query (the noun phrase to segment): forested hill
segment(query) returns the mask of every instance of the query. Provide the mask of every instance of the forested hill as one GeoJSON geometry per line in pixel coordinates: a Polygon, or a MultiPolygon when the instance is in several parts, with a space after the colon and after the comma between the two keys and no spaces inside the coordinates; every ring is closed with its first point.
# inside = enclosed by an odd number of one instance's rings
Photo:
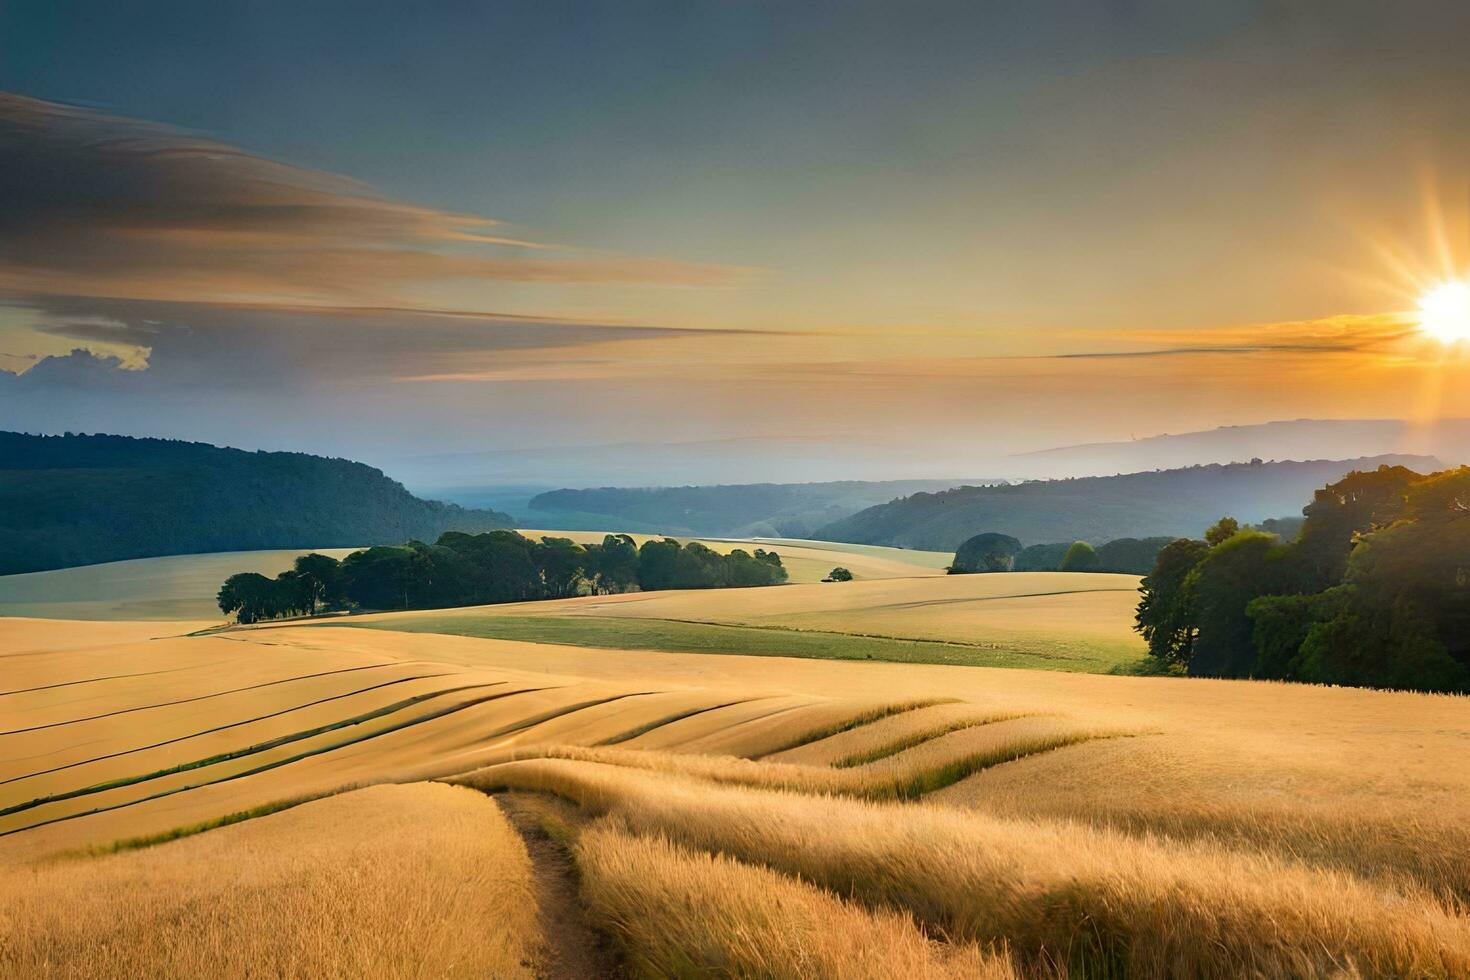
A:
{"type": "Polygon", "coordinates": [[[919,493],[865,510],[816,530],[812,537],[825,540],[950,551],[975,534],[991,531],[1013,536],[1025,543],[1082,540],[1098,543],[1122,537],[1197,536],[1224,514],[1246,523],[1299,514],[1316,490],[1354,470],[1375,470],[1380,464],[1401,465],[1423,472],[1441,468],[1437,460],[1423,456],[1387,455],[1349,460],[1219,464],[1115,476],[1032,482],[992,487],[962,487],[937,493],[919,493]]]}
{"type": "Polygon", "coordinates": [[[260,549],[364,546],[434,538],[446,530],[480,531],[510,525],[505,514],[419,499],[380,471],[361,463],[297,453],[244,451],[197,443],[103,435],[37,436],[0,431],[0,575],[160,555],[260,549]]]}
{"type": "Polygon", "coordinates": [[[547,522],[559,528],[585,526],[599,529],[644,530],[658,533],[752,537],[805,537],[817,528],[901,495],[952,488],[964,480],[904,480],[875,482],[849,481],[792,484],[762,484],[635,488],[562,489],[538,495],[529,502],[530,509],[548,514],[547,522]]]}

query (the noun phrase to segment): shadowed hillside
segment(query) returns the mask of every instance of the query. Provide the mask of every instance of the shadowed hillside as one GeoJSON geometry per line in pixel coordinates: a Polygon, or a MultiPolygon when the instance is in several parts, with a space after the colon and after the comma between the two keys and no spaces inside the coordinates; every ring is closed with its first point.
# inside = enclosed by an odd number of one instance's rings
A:
{"type": "Polygon", "coordinates": [[[1158,435],[1126,442],[1111,442],[1059,447],[1012,456],[1007,471],[1030,477],[1051,478],[1138,472],[1143,470],[1176,468],[1205,463],[1224,463],[1256,457],[1272,459],[1337,458],[1408,451],[1432,455],[1449,464],[1470,462],[1470,419],[1444,418],[1422,423],[1391,419],[1303,419],[1275,421],[1256,425],[1230,425],[1206,431],[1158,435]]]}
{"type": "Polygon", "coordinates": [[[248,550],[358,546],[434,537],[447,530],[477,531],[509,525],[507,515],[419,499],[378,470],[361,463],[297,453],[248,452],[199,443],[102,435],[39,436],[0,432],[0,575],[161,555],[248,550]]]}
{"type": "Polygon", "coordinates": [[[748,537],[805,537],[816,528],[902,495],[957,487],[959,480],[901,480],[876,482],[852,481],[787,484],[761,484],[636,488],[563,489],[537,495],[528,503],[531,510],[549,514],[556,526],[572,526],[557,519],[563,514],[590,521],[593,527],[611,526],[656,529],[663,532],[748,537]]]}
{"type": "Polygon", "coordinates": [[[1418,456],[1392,455],[1353,460],[1221,464],[1116,476],[1033,482],[1007,486],[962,487],[937,493],[918,493],[864,511],[816,530],[817,539],[950,551],[975,534],[992,530],[1013,536],[1025,543],[1079,540],[1103,542],[1122,537],[1195,536],[1225,513],[1250,523],[1299,513],[1317,489],[1356,469],[1371,470],[1382,464],[1406,466],[1423,471],[1438,468],[1437,460],[1418,456]]]}

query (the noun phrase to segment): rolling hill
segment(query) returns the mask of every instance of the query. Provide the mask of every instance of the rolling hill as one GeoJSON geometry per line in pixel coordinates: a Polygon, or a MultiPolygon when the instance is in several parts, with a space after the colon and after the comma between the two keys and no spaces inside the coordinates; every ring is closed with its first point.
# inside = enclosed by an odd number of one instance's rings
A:
{"type": "Polygon", "coordinates": [[[936,493],[919,493],[870,508],[816,530],[812,536],[819,539],[950,552],[974,534],[991,531],[1009,534],[1026,543],[1084,540],[1099,544],[1119,537],[1196,536],[1223,514],[1251,523],[1298,514],[1316,490],[1353,470],[1374,469],[1381,465],[1402,465],[1425,473],[1440,468],[1439,461],[1425,456],[1391,455],[1345,460],[1218,464],[1116,476],[1030,482],[1003,486],[957,488],[936,493]]]}
{"type": "Polygon", "coordinates": [[[953,488],[964,480],[897,480],[875,482],[851,481],[781,484],[752,484],[640,488],[561,489],[536,495],[528,503],[530,510],[545,515],[542,521],[558,527],[617,527],[621,529],[658,531],[663,533],[747,537],[807,537],[812,530],[902,495],[953,488]]]}
{"type": "Polygon", "coordinates": [[[284,974],[566,976],[646,975],[1019,977],[1090,976],[1464,976],[1470,968],[1470,829],[1463,818],[1470,787],[1460,747],[1470,731],[1460,698],[1298,685],[595,649],[329,626],[291,626],[183,636],[192,625],[62,624],[0,619],[0,645],[8,654],[0,818],[0,975],[232,976],[243,962],[284,974]],[[615,941],[601,948],[583,920],[615,941]]]}
{"type": "Polygon", "coordinates": [[[1210,430],[1152,436],[1125,442],[1108,442],[1050,448],[1011,456],[1004,472],[1035,478],[1054,478],[1116,474],[1258,458],[1281,460],[1316,458],[1345,458],[1403,452],[1431,455],[1449,464],[1470,463],[1470,419],[1448,418],[1419,423],[1393,419],[1303,419],[1274,421],[1255,425],[1224,426],[1210,430]]]}
{"type": "MultiPolygon", "coordinates": [[[[213,620],[220,616],[216,596],[223,579],[238,572],[255,572],[272,578],[290,568],[302,549],[177,555],[0,576],[0,615],[72,620],[213,620]]],[[[951,558],[948,554],[785,539],[749,542],[720,539],[699,542],[724,555],[739,546],[750,552],[760,546],[778,549],[791,583],[818,583],[837,565],[849,568],[859,580],[942,575],[951,558]]],[[[600,543],[607,532],[525,530],[521,533],[536,540],[544,536],[567,537],[581,543],[600,543]]],[[[314,549],[340,560],[355,549],[314,549]]],[[[638,544],[649,539],[647,535],[633,535],[638,544]]]]}
{"type": "Polygon", "coordinates": [[[364,464],[297,453],[251,452],[198,443],[104,435],[45,436],[0,432],[0,575],[163,555],[270,549],[355,547],[434,537],[446,530],[475,531],[510,525],[507,515],[417,498],[380,471],[364,464]]]}

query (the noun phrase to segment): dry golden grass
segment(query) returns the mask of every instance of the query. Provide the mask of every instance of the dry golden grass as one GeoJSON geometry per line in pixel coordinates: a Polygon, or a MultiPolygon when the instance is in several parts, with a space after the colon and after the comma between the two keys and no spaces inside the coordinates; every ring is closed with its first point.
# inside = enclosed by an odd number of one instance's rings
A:
{"type": "Polygon", "coordinates": [[[656,977],[704,975],[792,980],[811,978],[967,977],[981,980],[1013,977],[1009,962],[967,946],[954,947],[928,940],[905,914],[859,909],[826,892],[777,873],[720,856],[678,848],[659,836],[642,837],[603,827],[582,832],[576,850],[584,898],[594,918],[620,942],[635,973],[656,977]]]}
{"type": "Polygon", "coordinates": [[[1427,889],[1470,909],[1470,813],[1424,783],[1425,798],[1415,799],[1405,790],[1394,790],[1390,773],[1366,767],[1362,776],[1379,791],[1345,802],[1344,785],[1319,774],[1302,788],[1284,781],[1274,786],[1262,779],[1264,767],[1219,754],[1207,760],[1189,757],[1165,736],[1145,736],[1122,743],[1096,742],[1050,756],[1036,755],[983,773],[933,794],[934,801],[1014,818],[1059,817],[1132,832],[1211,840],[1230,847],[1271,851],[1360,875],[1427,889]],[[1215,782],[1206,784],[1212,766],[1215,782]]]}
{"type": "Polygon", "coordinates": [[[64,860],[23,869],[0,870],[0,974],[17,977],[350,977],[529,976],[538,941],[529,863],[522,843],[493,802],[479,794],[441,785],[421,784],[361,790],[157,847],[99,858],[64,860]]]}
{"type": "Polygon", "coordinates": [[[949,700],[875,720],[870,723],[815,739],[785,750],[762,757],[763,761],[821,765],[835,765],[840,760],[861,753],[875,752],[921,732],[945,728],[951,725],[981,724],[1019,716],[1008,712],[978,712],[973,704],[957,700],[949,700]]]}
{"type": "MultiPolygon", "coordinates": [[[[702,779],[718,784],[856,797],[875,800],[918,799],[990,767],[1099,738],[1126,737],[1126,733],[1090,731],[1061,725],[1044,718],[1039,726],[1007,731],[1000,725],[982,727],[983,740],[948,742],[942,738],[867,765],[842,768],[758,761],[738,757],[557,745],[498,752],[492,763],[537,758],[557,758],[602,763],[702,779]]],[[[476,786],[473,773],[456,779],[476,786]]]]}
{"type": "MultiPolygon", "coordinates": [[[[906,916],[926,932],[894,970],[942,971],[1003,942],[1023,973],[1451,976],[1468,974],[1465,909],[1470,906],[1470,713],[1463,698],[1245,683],[894,664],[613,651],[459,637],[302,626],[180,638],[158,625],[0,623],[0,902],[32,885],[68,911],[49,918],[25,904],[31,948],[48,932],[90,942],[81,922],[101,919],[103,897],[72,908],[60,903],[65,888],[120,889],[158,864],[158,909],[179,894],[222,895],[241,881],[295,896],[288,878],[249,878],[253,868],[380,852],[371,860],[414,878],[427,860],[411,821],[374,825],[365,815],[287,824],[359,795],[323,801],[133,854],[36,864],[55,853],[165,832],[285,800],[326,795],[353,784],[396,783],[477,771],[466,780],[577,799],[590,813],[610,812],[622,837],[620,860],[668,869],[678,908],[646,889],[628,863],[606,909],[627,911],[629,945],[648,950],[651,963],[730,964],[761,973],[762,955],[821,973],[825,962],[778,953],[801,929],[774,924],[761,892],[866,936],[904,934],[906,916]],[[761,885],[722,902],[721,892],[678,883],[688,871],[761,885]],[[201,886],[181,870],[185,863],[227,870],[201,886]],[[276,854],[276,843],[322,837],[323,846],[276,854]],[[668,943],[649,930],[667,911],[668,943]]],[[[163,953],[159,972],[186,972],[185,954],[163,953]]],[[[406,944],[417,918],[383,928],[406,944]]],[[[280,966],[247,937],[242,955],[280,966]]]]}
{"type": "Polygon", "coordinates": [[[633,834],[665,837],[682,846],[714,852],[795,875],[878,908],[901,909],[955,941],[1005,942],[1030,970],[1081,969],[1150,977],[1326,976],[1350,973],[1383,976],[1456,977],[1470,973],[1470,925],[1426,894],[1377,888],[1348,875],[1209,846],[1147,839],[1058,822],[1000,820],[925,804],[904,806],[727,787],[607,764],[548,759],[502,764],[464,779],[474,786],[551,792],[573,799],[591,812],[612,814],[633,834]]]}
{"type": "MultiPolygon", "coordinates": [[[[768,627],[972,644],[1097,645],[1143,655],[1142,644],[1131,628],[1139,581],[1138,576],[1078,573],[1018,573],[1005,575],[919,576],[883,575],[848,583],[809,582],[776,588],[638,593],[433,611],[436,619],[495,617],[593,616],[768,627]]],[[[376,613],[359,621],[387,624],[424,613],[376,613]]]]}

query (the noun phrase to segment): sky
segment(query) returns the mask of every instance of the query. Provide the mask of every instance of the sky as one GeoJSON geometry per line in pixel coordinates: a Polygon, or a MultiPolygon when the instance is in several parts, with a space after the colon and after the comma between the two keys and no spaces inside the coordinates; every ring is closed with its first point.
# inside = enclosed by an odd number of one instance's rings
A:
{"type": "Polygon", "coordinates": [[[1470,7],[1452,2],[649,2],[201,3],[9,0],[0,10],[0,422],[21,431],[103,431],[352,456],[418,483],[668,482],[997,475],[1013,452],[1288,418],[1432,418],[1470,415],[1470,346],[1426,337],[1416,313],[1423,292],[1470,271],[1470,59],[1470,7]]]}

